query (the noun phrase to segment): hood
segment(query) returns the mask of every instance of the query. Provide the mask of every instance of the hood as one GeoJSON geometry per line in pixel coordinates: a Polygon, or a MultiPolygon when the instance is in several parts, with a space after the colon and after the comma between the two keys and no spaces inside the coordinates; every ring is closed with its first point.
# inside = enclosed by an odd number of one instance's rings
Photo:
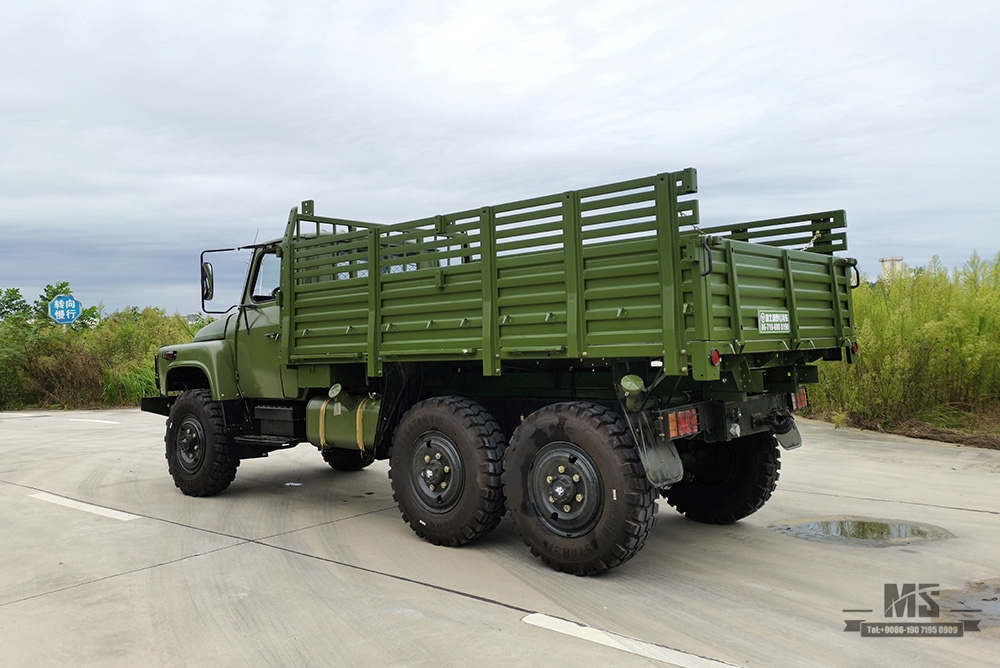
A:
{"type": "Polygon", "coordinates": [[[226,326],[229,317],[213,321],[199,330],[193,338],[194,342],[215,340],[219,340],[224,338],[226,326]]]}

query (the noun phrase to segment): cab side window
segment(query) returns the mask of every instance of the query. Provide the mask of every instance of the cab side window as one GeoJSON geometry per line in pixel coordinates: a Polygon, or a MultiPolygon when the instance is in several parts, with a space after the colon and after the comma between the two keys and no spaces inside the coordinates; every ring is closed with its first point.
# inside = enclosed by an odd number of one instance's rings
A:
{"type": "Polygon", "coordinates": [[[280,260],[273,251],[262,255],[257,263],[256,276],[254,280],[251,298],[253,302],[258,303],[274,300],[277,291],[280,285],[280,260]]]}

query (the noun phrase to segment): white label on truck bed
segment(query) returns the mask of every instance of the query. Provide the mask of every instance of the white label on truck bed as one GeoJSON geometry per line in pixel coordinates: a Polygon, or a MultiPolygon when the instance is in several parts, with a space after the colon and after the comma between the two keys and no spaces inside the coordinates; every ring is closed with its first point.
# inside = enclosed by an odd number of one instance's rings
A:
{"type": "Polygon", "coordinates": [[[768,332],[790,333],[790,317],[787,310],[769,309],[758,309],[758,328],[761,333],[768,332]]]}

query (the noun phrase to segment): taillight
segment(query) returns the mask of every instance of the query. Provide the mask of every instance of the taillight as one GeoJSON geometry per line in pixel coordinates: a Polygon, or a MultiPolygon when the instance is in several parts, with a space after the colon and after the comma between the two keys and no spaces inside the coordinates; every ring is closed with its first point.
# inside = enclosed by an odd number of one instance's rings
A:
{"type": "Polygon", "coordinates": [[[859,350],[859,346],[857,342],[858,341],[854,341],[852,342],[851,343],[851,350],[853,354],[857,354],[859,350]]]}
{"type": "Polygon", "coordinates": [[[808,406],[808,398],[806,388],[802,386],[798,391],[791,395],[793,410],[798,410],[807,406],[808,406]]]}
{"type": "Polygon", "coordinates": [[[718,350],[713,348],[710,353],[709,358],[710,361],[713,366],[718,366],[721,362],[721,355],[718,350]]]}
{"type": "Polygon", "coordinates": [[[671,440],[676,438],[699,433],[698,414],[697,409],[691,408],[668,413],[669,437],[671,440]]]}

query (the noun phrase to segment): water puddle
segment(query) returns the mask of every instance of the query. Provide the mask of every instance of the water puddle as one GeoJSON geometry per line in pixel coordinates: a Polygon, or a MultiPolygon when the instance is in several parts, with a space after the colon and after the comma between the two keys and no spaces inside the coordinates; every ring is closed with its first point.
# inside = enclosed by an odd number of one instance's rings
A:
{"type": "Polygon", "coordinates": [[[885,520],[861,517],[838,516],[815,518],[801,518],[772,523],[769,527],[781,533],[810,540],[862,546],[881,547],[910,544],[916,542],[945,539],[954,536],[950,532],[937,526],[897,520],[885,520]]]}
{"type": "Polygon", "coordinates": [[[956,621],[980,620],[981,631],[995,637],[1000,636],[1000,578],[969,582],[964,589],[941,590],[938,599],[943,618],[956,621]]]}

